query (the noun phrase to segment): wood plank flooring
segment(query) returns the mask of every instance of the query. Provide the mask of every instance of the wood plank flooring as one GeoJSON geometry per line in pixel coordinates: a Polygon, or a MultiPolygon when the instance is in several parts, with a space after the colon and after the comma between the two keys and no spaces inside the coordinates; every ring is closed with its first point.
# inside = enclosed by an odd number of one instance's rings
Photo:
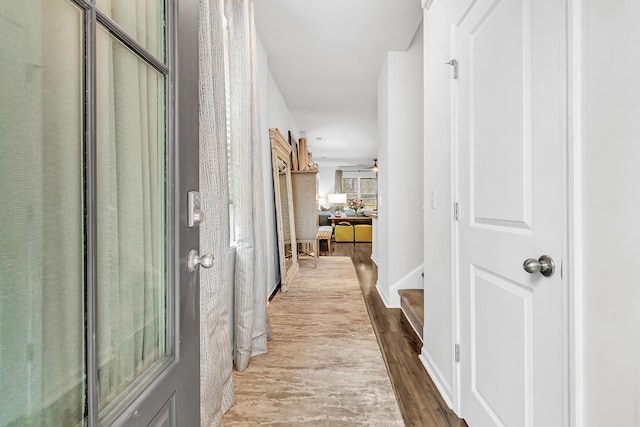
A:
{"type": "Polygon", "coordinates": [[[407,326],[402,326],[402,314],[400,309],[386,309],[375,287],[377,279],[377,267],[371,260],[371,243],[334,243],[332,248],[331,256],[350,256],[355,267],[368,311],[383,355],[405,424],[407,426],[440,427],[466,427],[464,420],[458,418],[447,406],[418,358],[418,354],[421,344],[413,331],[407,326]]]}

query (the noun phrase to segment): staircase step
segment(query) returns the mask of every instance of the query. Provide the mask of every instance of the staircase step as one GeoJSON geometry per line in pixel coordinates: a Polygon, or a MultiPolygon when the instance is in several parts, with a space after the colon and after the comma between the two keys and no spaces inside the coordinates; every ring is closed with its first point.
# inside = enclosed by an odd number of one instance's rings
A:
{"type": "Polygon", "coordinates": [[[400,298],[402,311],[405,316],[418,335],[418,336],[423,341],[422,331],[423,333],[424,319],[424,289],[404,289],[398,291],[400,298]]]}

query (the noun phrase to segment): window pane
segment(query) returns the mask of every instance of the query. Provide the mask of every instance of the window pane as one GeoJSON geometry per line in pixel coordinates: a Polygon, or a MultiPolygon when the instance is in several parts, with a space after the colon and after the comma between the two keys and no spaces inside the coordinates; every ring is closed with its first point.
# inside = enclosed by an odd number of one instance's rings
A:
{"type": "Polygon", "coordinates": [[[0,426],[78,426],[84,423],[84,258],[82,122],[83,88],[83,12],[67,0],[3,1],[0,6],[0,170],[0,321],[0,426]]]}
{"type": "Polygon", "coordinates": [[[111,36],[101,27],[97,29],[97,193],[98,299],[98,357],[100,410],[113,400],[156,361],[165,355],[166,278],[165,253],[165,78],[111,36]]]}
{"type": "Polygon", "coordinates": [[[164,0],[96,0],[97,7],[104,13],[112,19],[132,37],[161,61],[165,60],[164,50],[165,42],[165,25],[164,0]]]}
{"type": "MultiPolygon", "coordinates": [[[[357,186],[357,178],[343,178],[342,182],[343,186],[342,190],[343,192],[344,193],[348,193],[357,194],[358,189],[357,186]]],[[[348,198],[350,197],[349,195],[348,198]]]]}
{"type": "Polygon", "coordinates": [[[375,195],[362,195],[362,197],[361,198],[365,206],[365,209],[373,209],[377,208],[377,200],[375,195]]]}
{"type": "Polygon", "coordinates": [[[360,181],[360,193],[365,194],[375,194],[377,191],[377,179],[373,178],[361,178],[360,181]]]}

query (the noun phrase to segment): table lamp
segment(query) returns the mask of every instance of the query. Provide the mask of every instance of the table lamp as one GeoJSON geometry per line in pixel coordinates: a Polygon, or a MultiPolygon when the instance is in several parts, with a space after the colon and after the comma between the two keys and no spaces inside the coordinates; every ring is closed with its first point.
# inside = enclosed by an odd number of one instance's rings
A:
{"type": "Polygon", "coordinates": [[[335,216],[336,206],[334,205],[344,205],[347,201],[347,194],[345,193],[337,193],[333,194],[328,194],[328,202],[332,205],[331,210],[332,208],[332,215],[335,216]]]}

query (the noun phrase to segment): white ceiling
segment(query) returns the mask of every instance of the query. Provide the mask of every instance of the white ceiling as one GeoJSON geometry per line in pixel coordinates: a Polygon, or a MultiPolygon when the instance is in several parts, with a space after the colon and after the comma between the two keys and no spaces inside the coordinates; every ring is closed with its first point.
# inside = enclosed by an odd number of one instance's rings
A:
{"type": "Polygon", "coordinates": [[[421,0],[255,0],[255,18],[258,35],[268,54],[270,70],[298,126],[302,136],[306,136],[314,161],[324,164],[343,165],[347,164],[372,163],[377,156],[377,80],[387,52],[407,50],[422,18],[421,0]]]}

